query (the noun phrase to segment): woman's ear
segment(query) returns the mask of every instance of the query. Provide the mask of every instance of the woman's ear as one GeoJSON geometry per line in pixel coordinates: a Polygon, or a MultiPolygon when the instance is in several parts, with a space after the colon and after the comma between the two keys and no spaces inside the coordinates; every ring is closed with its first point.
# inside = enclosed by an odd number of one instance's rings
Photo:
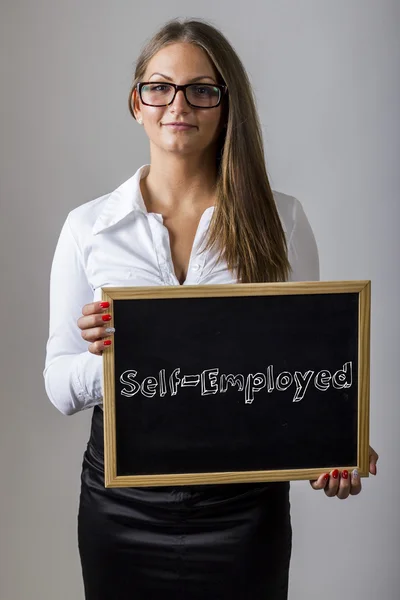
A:
{"type": "Polygon", "coordinates": [[[131,105],[134,115],[135,119],[138,120],[140,119],[139,101],[138,98],[137,90],[135,87],[132,92],[131,99],[131,105]]]}

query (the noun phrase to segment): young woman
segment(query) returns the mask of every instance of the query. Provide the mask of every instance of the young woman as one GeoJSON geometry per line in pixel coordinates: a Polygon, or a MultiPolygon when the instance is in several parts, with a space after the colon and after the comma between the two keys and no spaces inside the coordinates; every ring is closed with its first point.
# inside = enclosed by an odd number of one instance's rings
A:
{"type": "MultiPolygon", "coordinates": [[[[94,407],[91,434],[83,460],[78,527],[79,546],[86,600],[126,600],[134,598],[286,600],[291,544],[288,483],[105,489],[104,484],[102,397],[102,351],[113,342],[107,306],[99,301],[102,286],[182,285],[319,279],[317,245],[302,206],[295,198],[271,191],[266,171],[261,132],[252,90],[242,63],[224,35],[204,21],[173,21],[166,24],[148,43],[138,59],[128,105],[134,118],[143,126],[150,141],[151,162],[139,168],[131,178],[111,193],[71,210],[62,230],[52,265],[50,330],[44,379],[49,398],[64,415],[94,407]]],[[[323,475],[311,485],[341,499],[362,489],[358,475],[334,472],[323,475]]]]}

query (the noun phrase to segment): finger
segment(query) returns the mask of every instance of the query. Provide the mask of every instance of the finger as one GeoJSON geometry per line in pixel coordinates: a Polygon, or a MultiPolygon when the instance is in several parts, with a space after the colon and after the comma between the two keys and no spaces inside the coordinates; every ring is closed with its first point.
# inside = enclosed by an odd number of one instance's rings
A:
{"type": "Polygon", "coordinates": [[[99,340],[89,345],[88,350],[93,354],[102,356],[104,350],[112,345],[112,341],[107,339],[108,340],[99,340]]]}
{"type": "Polygon", "coordinates": [[[336,496],[338,489],[340,480],[339,477],[339,471],[338,469],[334,469],[330,474],[330,479],[328,484],[326,488],[325,489],[325,493],[328,497],[332,497],[336,496]]]}
{"type": "Polygon", "coordinates": [[[81,330],[90,329],[106,325],[110,325],[109,324],[112,318],[110,314],[106,313],[107,314],[92,314],[85,316],[81,316],[77,321],[78,326],[81,330]]]}
{"type": "Polygon", "coordinates": [[[84,329],[81,332],[81,337],[86,341],[92,343],[108,335],[105,332],[105,327],[94,327],[96,328],[84,329]]]}
{"type": "Polygon", "coordinates": [[[351,485],[350,494],[353,495],[358,495],[361,491],[362,487],[361,483],[361,479],[360,477],[357,469],[354,469],[352,473],[351,480],[351,485]]]}
{"type": "Polygon", "coordinates": [[[104,310],[108,309],[110,305],[110,303],[106,301],[98,301],[90,303],[89,303],[83,306],[82,313],[85,317],[86,316],[93,314],[98,314],[104,312],[104,310]]]}
{"type": "Polygon", "coordinates": [[[92,343],[98,340],[100,340],[114,333],[115,333],[115,328],[102,326],[98,327],[89,329],[85,329],[81,331],[81,336],[84,340],[92,343]]]}
{"type": "Polygon", "coordinates": [[[347,470],[343,470],[340,477],[340,481],[338,490],[337,495],[338,498],[342,500],[347,498],[350,494],[351,485],[351,481],[349,477],[349,474],[347,470]]]}
{"type": "Polygon", "coordinates": [[[317,480],[310,480],[310,484],[313,489],[318,490],[324,489],[329,479],[329,475],[330,474],[326,473],[320,476],[317,480]]]}
{"type": "Polygon", "coordinates": [[[370,446],[369,449],[370,454],[369,455],[369,459],[370,463],[369,468],[369,472],[374,475],[378,474],[377,473],[377,462],[379,458],[379,456],[374,449],[370,446]]]}

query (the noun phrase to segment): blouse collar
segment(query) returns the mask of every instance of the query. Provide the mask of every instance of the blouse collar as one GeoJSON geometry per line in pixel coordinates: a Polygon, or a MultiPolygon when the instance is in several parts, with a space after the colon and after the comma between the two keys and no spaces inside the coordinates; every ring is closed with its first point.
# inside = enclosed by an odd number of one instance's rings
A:
{"type": "Polygon", "coordinates": [[[140,211],[146,213],[147,211],[142,195],[140,187],[140,180],[148,174],[150,167],[149,163],[140,167],[133,176],[123,183],[109,195],[102,210],[98,216],[93,226],[92,232],[95,235],[119,222],[128,215],[134,211],[140,211]]]}

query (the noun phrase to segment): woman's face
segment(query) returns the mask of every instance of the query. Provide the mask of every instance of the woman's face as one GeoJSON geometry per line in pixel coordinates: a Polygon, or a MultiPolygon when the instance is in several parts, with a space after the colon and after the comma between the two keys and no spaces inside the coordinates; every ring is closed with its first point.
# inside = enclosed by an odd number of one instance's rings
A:
{"type": "MultiPolygon", "coordinates": [[[[156,107],[144,105],[140,100],[135,89],[133,99],[136,118],[142,117],[143,125],[151,143],[161,150],[183,154],[202,154],[206,149],[210,149],[217,140],[221,129],[221,104],[213,108],[194,108],[188,104],[182,90],[177,93],[172,104],[166,106],[156,107]],[[176,130],[166,124],[173,122],[185,122],[194,126],[188,129],[176,130]]],[[[189,43],[176,43],[163,48],[150,60],[142,81],[173,83],[180,85],[190,83],[217,83],[215,70],[206,53],[201,48],[189,43]]]]}

